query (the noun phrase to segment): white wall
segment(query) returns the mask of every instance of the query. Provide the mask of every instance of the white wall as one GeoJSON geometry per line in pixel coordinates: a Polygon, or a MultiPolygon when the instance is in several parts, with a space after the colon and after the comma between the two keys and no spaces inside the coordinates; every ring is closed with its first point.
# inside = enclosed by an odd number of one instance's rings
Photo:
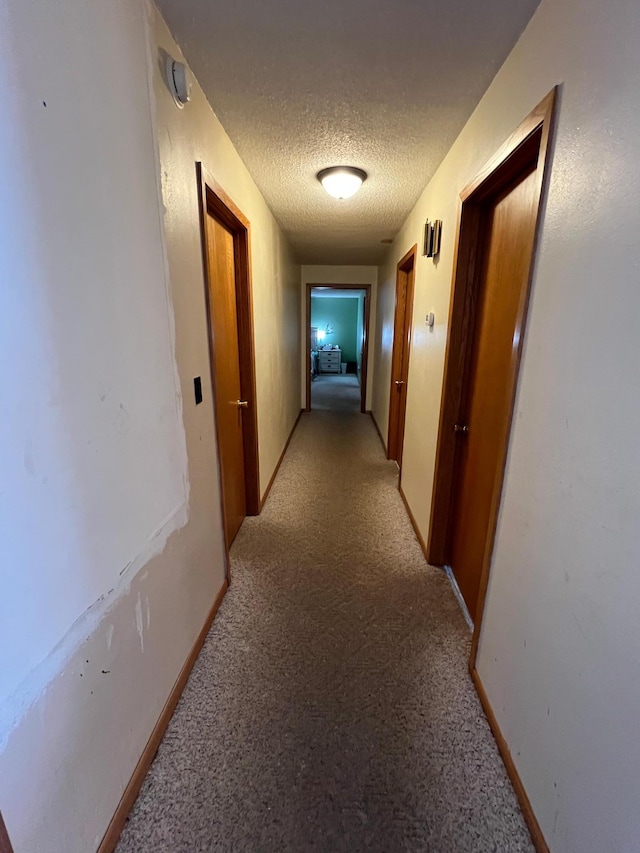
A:
{"type": "Polygon", "coordinates": [[[412,244],[420,241],[425,218],[443,218],[443,242],[439,262],[418,258],[403,467],[403,488],[425,539],[428,528],[459,191],[555,83],[563,83],[552,177],[533,288],[504,492],[478,660],[479,673],[551,850],[555,853],[620,853],[640,850],[640,743],[637,737],[637,710],[640,705],[640,629],[638,625],[640,527],[640,404],[636,389],[640,356],[637,329],[640,306],[637,249],[640,226],[640,162],[636,154],[640,129],[640,5],[620,0],[604,5],[588,0],[545,0],[403,227],[380,274],[379,289],[374,414],[386,434],[395,265],[412,244]],[[434,331],[427,329],[423,316],[431,310],[437,315],[434,331]]]}
{"type": "Polygon", "coordinates": [[[369,329],[370,335],[368,355],[368,371],[366,395],[366,408],[370,409],[372,400],[375,364],[374,351],[374,344],[376,324],[378,266],[348,265],[302,265],[301,270],[301,351],[302,355],[301,388],[301,396],[302,406],[306,406],[306,372],[309,368],[308,363],[309,356],[306,350],[306,284],[353,284],[371,285],[371,299],[369,329]]]}
{"type": "Polygon", "coordinates": [[[284,354],[268,372],[257,362],[261,483],[265,488],[299,409],[299,268],[259,193],[199,89],[185,111],[175,108],[160,76],[158,47],[178,53],[163,23],[138,0],[68,0],[63,4],[3,2],[0,6],[0,46],[8,74],[0,141],[0,270],[0,339],[4,412],[0,422],[0,515],[2,531],[2,595],[0,599],[0,804],[16,853],[84,853],[97,847],[177,675],[223,582],[224,568],[212,406],[208,389],[208,359],[194,161],[201,158],[251,221],[257,354],[277,336],[284,354]],[[192,379],[202,375],[206,401],[194,407],[192,379]]]}
{"type": "Polygon", "coordinates": [[[50,4],[41,4],[37,16],[12,3],[0,36],[10,78],[5,120],[1,125],[2,213],[2,381],[8,416],[0,420],[0,445],[6,460],[2,480],[2,515],[6,538],[1,624],[13,641],[0,644],[0,700],[6,699],[27,671],[37,665],[76,618],[117,582],[122,569],[148,559],[156,530],[160,549],[170,532],[183,524],[188,491],[186,449],[173,350],[173,315],[167,295],[160,229],[154,144],[149,117],[145,52],[130,49],[144,27],[140,11],[122,4],[83,13],[79,3],[71,26],[50,4]],[[60,63],[54,83],[44,46],[55,42],[60,55],[71,54],[95,14],[97,26],[90,57],[82,56],[83,85],[78,86],[73,61],[60,63]],[[80,115],[93,111],[95,102],[118,114],[121,122],[83,121],[82,134],[69,132],[80,115]],[[124,138],[122,127],[132,127],[134,139],[124,138]],[[31,43],[28,62],[19,46],[31,43]],[[132,31],[127,43],[120,40],[123,28],[132,31]],[[39,567],[37,586],[29,569],[39,567]]]}

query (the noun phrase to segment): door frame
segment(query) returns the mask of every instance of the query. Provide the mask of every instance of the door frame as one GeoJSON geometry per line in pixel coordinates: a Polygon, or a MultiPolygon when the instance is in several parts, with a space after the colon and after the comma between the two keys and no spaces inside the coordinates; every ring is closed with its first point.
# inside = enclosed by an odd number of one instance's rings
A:
{"type": "Polygon", "coordinates": [[[221,470],[220,443],[219,439],[216,412],[215,375],[215,360],[210,309],[210,281],[206,242],[207,215],[212,215],[233,234],[234,250],[240,377],[242,399],[249,403],[242,416],[246,502],[247,516],[259,515],[260,509],[258,435],[256,401],[255,357],[251,264],[250,222],[199,160],[196,165],[203,271],[206,306],[206,316],[210,366],[211,391],[216,427],[216,450],[218,462],[218,472],[227,561],[226,572],[229,580],[229,545],[226,541],[226,522],[221,470]]]}
{"type": "Polygon", "coordinates": [[[537,161],[537,206],[533,245],[527,275],[522,288],[518,310],[517,327],[520,331],[518,344],[513,350],[508,380],[509,402],[506,428],[494,479],[487,537],[484,552],[469,666],[474,671],[485,602],[510,438],[529,299],[551,162],[550,151],[558,87],[554,87],[522,123],[471,182],[462,190],[455,250],[446,350],[427,552],[427,560],[434,565],[445,565],[452,532],[451,527],[456,469],[456,445],[453,427],[458,420],[463,398],[473,339],[473,327],[477,305],[476,295],[482,270],[480,248],[483,237],[482,224],[483,203],[511,181],[531,162],[537,161]]]}
{"type": "Polygon", "coordinates": [[[309,367],[309,356],[311,345],[311,293],[314,288],[323,288],[337,290],[365,290],[364,309],[364,343],[362,357],[361,386],[361,400],[360,413],[367,413],[366,400],[368,373],[369,339],[370,308],[371,296],[371,284],[338,284],[306,283],[306,327],[305,338],[306,342],[304,354],[306,358],[305,365],[306,388],[305,405],[305,412],[311,411],[311,379],[309,367]]]}
{"type": "MultiPolygon", "coordinates": [[[[405,305],[410,303],[410,324],[408,340],[409,354],[407,361],[406,375],[403,380],[405,384],[405,395],[408,376],[409,362],[413,328],[413,312],[417,256],[417,243],[398,261],[396,269],[396,280],[394,318],[394,330],[392,348],[391,370],[386,454],[388,459],[394,458],[397,454],[398,437],[401,431],[404,444],[404,433],[406,409],[406,398],[402,422],[402,430],[392,431],[392,423],[397,405],[398,393],[395,389],[395,376],[398,368],[399,350],[397,346],[398,340],[398,293],[401,274],[411,271],[408,280],[405,305]]],[[[402,456],[398,462],[401,478],[402,466],[402,456]]]]}
{"type": "Polygon", "coordinates": [[[13,853],[13,849],[1,812],[0,813],[0,853],[13,853]]]}

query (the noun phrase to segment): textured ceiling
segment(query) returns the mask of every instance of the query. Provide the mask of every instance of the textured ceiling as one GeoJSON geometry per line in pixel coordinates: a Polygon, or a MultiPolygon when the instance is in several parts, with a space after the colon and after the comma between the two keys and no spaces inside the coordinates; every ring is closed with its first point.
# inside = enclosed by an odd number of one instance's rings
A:
{"type": "Polygon", "coordinates": [[[159,6],[214,109],[303,264],[376,264],[386,249],[380,241],[394,236],[535,10],[539,0],[326,0],[317,3],[300,0],[158,0],[159,6]],[[321,168],[338,164],[354,165],[370,173],[359,194],[342,202],[328,197],[314,176],[321,168]]]}

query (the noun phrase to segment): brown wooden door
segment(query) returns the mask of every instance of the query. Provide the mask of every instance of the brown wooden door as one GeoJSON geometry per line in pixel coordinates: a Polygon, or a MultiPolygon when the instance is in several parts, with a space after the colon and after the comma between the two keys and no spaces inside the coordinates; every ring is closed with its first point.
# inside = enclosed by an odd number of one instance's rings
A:
{"type": "Polygon", "coordinates": [[[471,616],[475,620],[481,578],[497,477],[500,472],[510,425],[512,402],[512,361],[519,347],[523,314],[521,301],[525,298],[534,241],[539,189],[535,168],[530,168],[483,206],[480,245],[483,261],[475,314],[475,321],[460,419],[455,428],[458,442],[450,548],[450,564],[471,616]]]}
{"type": "Polygon", "coordinates": [[[216,422],[222,485],[225,528],[227,546],[231,545],[247,513],[247,506],[242,417],[245,409],[238,404],[242,401],[235,268],[235,247],[233,234],[211,214],[207,212],[206,229],[210,325],[211,330],[216,422]]]}
{"type": "Polygon", "coordinates": [[[412,326],[413,298],[416,246],[398,264],[396,284],[396,302],[394,320],[394,332],[392,362],[387,451],[387,457],[394,460],[401,465],[404,436],[409,362],[412,326]]]}

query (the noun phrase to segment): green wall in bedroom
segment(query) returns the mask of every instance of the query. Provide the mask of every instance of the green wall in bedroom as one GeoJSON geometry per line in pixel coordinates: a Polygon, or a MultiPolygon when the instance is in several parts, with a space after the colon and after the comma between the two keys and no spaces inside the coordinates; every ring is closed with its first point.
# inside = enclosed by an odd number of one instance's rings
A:
{"type": "Polygon", "coordinates": [[[338,345],[342,348],[342,361],[349,361],[356,362],[358,346],[357,336],[359,299],[355,298],[333,298],[329,297],[311,298],[311,325],[323,330],[329,323],[335,331],[325,338],[325,344],[338,345]]]}

